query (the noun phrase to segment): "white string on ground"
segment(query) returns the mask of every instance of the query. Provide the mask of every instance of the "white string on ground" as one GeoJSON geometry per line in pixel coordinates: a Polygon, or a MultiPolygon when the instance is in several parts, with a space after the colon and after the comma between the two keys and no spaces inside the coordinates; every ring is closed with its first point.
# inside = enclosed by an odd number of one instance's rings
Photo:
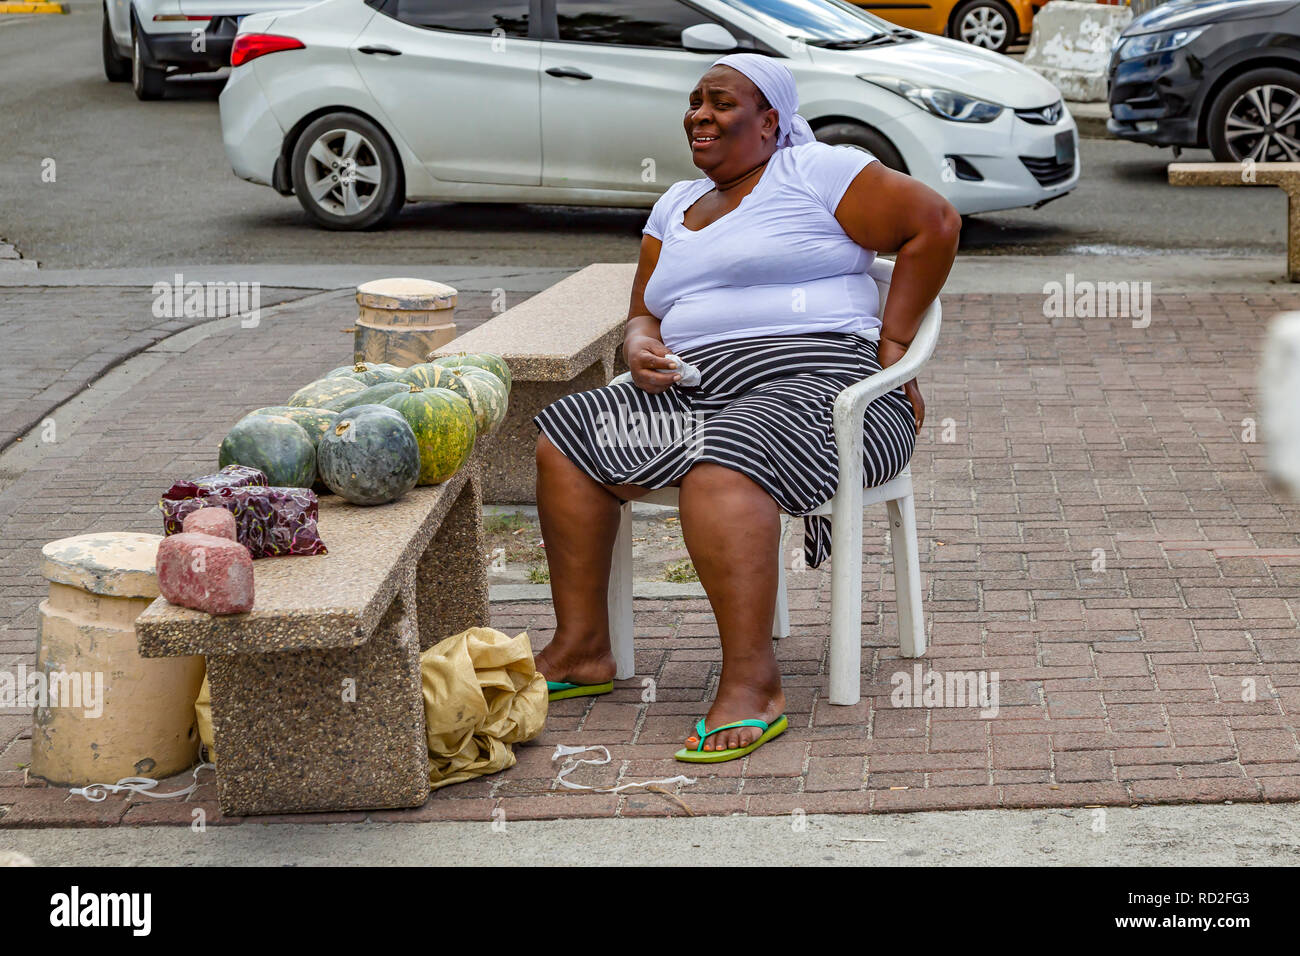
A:
{"type": "Polygon", "coordinates": [[[680,784],[691,785],[696,783],[696,779],[680,775],[668,778],[639,782],[631,782],[612,787],[592,787],[568,781],[566,776],[583,764],[604,765],[610,763],[612,759],[607,747],[600,745],[577,747],[558,744],[552,757],[553,761],[563,757],[569,757],[557,775],[557,783],[569,789],[614,793],[627,788],[680,784]],[[604,759],[573,759],[573,755],[589,751],[604,751],[604,759]]]}
{"type": "Polygon", "coordinates": [[[194,767],[192,784],[185,789],[166,793],[151,792],[160,784],[158,780],[145,777],[126,777],[113,784],[102,783],[92,784],[82,788],[70,788],[69,795],[79,795],[91,802],[102,802],[111,793],[127,791],[158,799],[164,799],[187,796],[195,791],[199,785],[197,778],[199,772],[204,769],[215,769],[215,763],[203,762],[194,767]]]}

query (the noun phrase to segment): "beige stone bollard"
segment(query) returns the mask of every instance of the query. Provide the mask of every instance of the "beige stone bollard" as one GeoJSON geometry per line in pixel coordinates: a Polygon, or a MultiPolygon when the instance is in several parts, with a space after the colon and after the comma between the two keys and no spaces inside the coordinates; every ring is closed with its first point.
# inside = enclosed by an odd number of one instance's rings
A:
{"type": "Polygon", "coordinates": [[[136,776],[162,778],[184,770],[196,762],[199,744],[194,705],[204,673],[204,659],[199,656],[157,659],[139,657],[133,622],[159,596],[154,567],[160,535],[109,531],[82,535],[47,543],[42,550],[41,572],[50,582],[48,598],[42,602],[37,668],[47,688],[44,701],[34,701],[31,773],[59,786],[78,786],[136,776]]]}
{"type": "Polygon", "coordinates": [[[457,292],[453,287],[433,281],[413,278],[389,278],[369,281],[358,287],[356,297],[360,311],[354,337],[354,359],[359,362],[389,363],[405,367],[423,362],[429,353],[455,338],[454,312],[457,292]]]}

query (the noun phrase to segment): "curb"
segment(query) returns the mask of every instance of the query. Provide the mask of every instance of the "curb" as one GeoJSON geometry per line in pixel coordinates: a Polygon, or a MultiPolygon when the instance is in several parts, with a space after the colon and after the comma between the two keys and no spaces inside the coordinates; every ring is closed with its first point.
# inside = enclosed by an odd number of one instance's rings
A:
{"type": "Polygon", "coordinates": [[[37,2],[16,2],[0,3],[0,14],[68,14],[69,10],[67,4],[56,2],[44,2],[44,0],[37,0],[37,2]]]}
{"type": "Polygon", "coordinates": [[[1108,104],[1104,103],[1086,103],[1066,101],[1066,107],[1074,119],[1081,139],[1107,139],[1112,138],[1107,129],[1107,123],[1110,114],[1108,104]]]}
{"type": "Polygon", "coordinates": [[[16,272],[30,272],[38,269],[38,263],[34,260],[24,259],[16,247],[0,237],[0,275],[9,274],[16,272]]]}

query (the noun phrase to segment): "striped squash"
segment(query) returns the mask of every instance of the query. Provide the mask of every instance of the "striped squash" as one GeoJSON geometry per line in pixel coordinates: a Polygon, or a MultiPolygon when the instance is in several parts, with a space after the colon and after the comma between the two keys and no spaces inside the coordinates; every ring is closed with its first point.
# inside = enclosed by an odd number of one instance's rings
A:
{"type": "Polygon", "coordinates": [[[430,363],[451,368],[469,366],[482,368],[497,376],[505,385],[508,392],[512,386],[512,376],[508,365],[502,357],[491,353],[468,353],[462,352],[454,355],[433,359],[430,363]]]}
{"type": "Polygon", "coordinates": [[[319,379],[301,388],[290,397],[287,403],[290,406],[300,406],[330,409],[332,402],[363,390],[368,386],[352,377],[336,376],[319,379]]]}
{"type": "Polygon", "coordinates": [[[494,374],[484,369],[471,366],[463,366],[449,369],[439,369],[443,374],[438,376],[437,387],[444,387],[464,397],[472,409],[480,436],[490,434],[501,424],[506,415],[508,404],[508,391],[504,383],[494,374]]]}
{"type": "Polygon", "coordinates": [[[424,389],[412,385],[409,390],[386,399],[382,404],[398,411],[412,428],[419,446],[421,467],[418,485],[435,485],[447,480],[459,470],[472,452],[477,432],[475,418],[468,401],[459,394],[443,388],[424,389]]]}

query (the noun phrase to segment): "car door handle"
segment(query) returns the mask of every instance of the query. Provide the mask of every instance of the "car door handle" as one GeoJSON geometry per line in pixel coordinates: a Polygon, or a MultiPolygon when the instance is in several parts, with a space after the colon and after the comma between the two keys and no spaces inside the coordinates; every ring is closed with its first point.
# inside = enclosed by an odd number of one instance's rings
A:
{"type": "Polygon", "coordinates": [[[545,72],[549,75],[560,77],[567,77],[585,80],[591,79],[592,75],[578,68],[565,66],[567,67],[556,67],[548,68],[545,72]]]}
{"type": "Polygon", "coordinates": [[[401,55],[402,51],[386,46],[380,45],[369,45],[358,48],[360,53],[367,54],[384,54],[393,56],[397,56],[401,55]]]}

